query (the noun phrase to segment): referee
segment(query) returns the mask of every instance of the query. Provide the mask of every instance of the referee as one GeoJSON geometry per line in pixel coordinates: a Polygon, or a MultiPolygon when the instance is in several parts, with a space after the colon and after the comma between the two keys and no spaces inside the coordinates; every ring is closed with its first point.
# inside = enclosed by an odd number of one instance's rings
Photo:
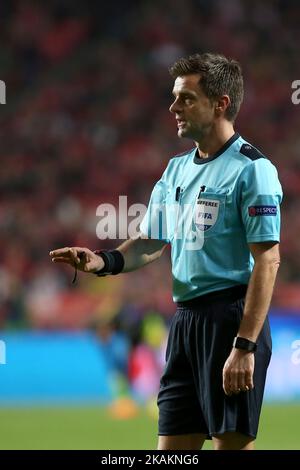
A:
{"type": "Polygon", "coordinates": [[[172,321],[167,348],[165,369],[162,376],[158,398],[159,414],[159,433],[158,450],[199,450],[207,438],[211,438],[215,450],[236,449],[253,450],[258,427],[267,370],[271,355],[271,338],[267,315],[280,259],[279,252],[281,188],[275,167],[264,155],[235,132],[233,125],[243,99],[243,81],[240,64],[221,55],[207,53],[180,59],[171,67],[170,72],[175,81],[173,90],[174,100],[169,109],[176,119],[179,138],[191,138],[195,143],[195,148],[171,159],[164,173],[153,189],[147,212],[142,222],[140,235],[123,243],[117,250],[93,252],[85,247],[61,248],[49,253],[53,261],[75,265],[82,271],[95,273],[100,276],[135,270],[159,258],[167,244],[171,243],[172,253],[173,296],[178,308],[172,321]]]}

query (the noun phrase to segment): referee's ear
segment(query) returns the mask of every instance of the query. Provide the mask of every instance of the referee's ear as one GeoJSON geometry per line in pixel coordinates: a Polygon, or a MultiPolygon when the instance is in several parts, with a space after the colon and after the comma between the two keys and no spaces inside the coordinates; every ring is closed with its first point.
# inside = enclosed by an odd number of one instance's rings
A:
{"type": "Polygon", "coordinates": [[[217,117],[221,117],[225,115],[226,109],[230,106],[231,102],[229,96],[227,95],[223,95],[216,101],[215,106],[215,112],[217,117]]]}

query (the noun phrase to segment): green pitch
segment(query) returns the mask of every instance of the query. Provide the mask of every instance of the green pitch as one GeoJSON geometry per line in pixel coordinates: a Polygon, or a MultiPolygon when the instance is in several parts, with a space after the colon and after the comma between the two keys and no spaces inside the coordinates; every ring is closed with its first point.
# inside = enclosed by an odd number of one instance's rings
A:
{"type": "MultiPolygon", "coordinates": [[[[156,449],[156,420],[142,410],[133,418],[129,420],[117,420],[109,416],[105,408],[88,407],[66,408],[33,408],[0,408],[0,449],[105,449],[109,450],[118,449],[156,449]]],[[[299,433],[300,411],[300,403],[293,404],[265,405],[262,415],[259,435],[256,442],[256,449],[300,449],[299,433]]],[[[205,449],[211,449],[211,443],[207,442],[205,449]]]]}

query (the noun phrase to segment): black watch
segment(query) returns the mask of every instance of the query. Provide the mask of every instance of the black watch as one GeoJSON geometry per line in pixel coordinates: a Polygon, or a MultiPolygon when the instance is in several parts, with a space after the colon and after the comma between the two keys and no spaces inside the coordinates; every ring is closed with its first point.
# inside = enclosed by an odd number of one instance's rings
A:
{"type": "Polygon", "coordinates": [[[254,342],[242,337],[235,337],[233,343],[233,347],[239,349],[245,350],[249,352],[255,352],[257,348],[257,343],[254,342]]]}

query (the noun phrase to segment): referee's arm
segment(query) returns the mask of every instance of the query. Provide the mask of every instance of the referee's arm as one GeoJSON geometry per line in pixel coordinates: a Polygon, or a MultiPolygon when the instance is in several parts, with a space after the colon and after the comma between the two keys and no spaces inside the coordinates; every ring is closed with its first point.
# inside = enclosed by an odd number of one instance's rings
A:
{"type": "MultiPolygon", "coordinates": [[[[237,336],[242,337],[254,342],[256,341],[264,323],[270,305],[277,272],[280,263],[279,244],[276,242],[262,242],[248,244],[255,262],[253,270],[251,275],[246,297],[243,317],[238,330],[237,336]]],[[[233,348],[223,368],[223,389],[228,396],[238,391],[251,390],[254,386],[253,380],[254,366],[254,354],[244,350],[233,348]]]]}
{"type": "Polygon", "coordinates": [[[121,252],[124,258],[124,267],[122,272],[128,272],[136,270],[158,259],[159,259],[168,243],[164,241],[146,238],[140,234],[136,238],[127,240],[116,249],[121,252]]]}
{"type": "MultiPolygon", "coordinates": [[[[136,238],[127,240],[116,249],[121,252],[124,258],[124,266],[121,272],[129,272],[140,268],[154,261],[160,257],[168,243],[163,241],[145,238],[146,237],[140,233],[136,238]]],[[[66,247],[54,250],[49,253],[52,261],[56,263],[65,263],[72,266],[76,266],[78,270],[88,273],[93,273],[99,271],[104,267],[104,263],[103,259],[88,248],[80,247],[66,247]]]]}
{"type": "Polygon", "coordinates": [[[270,304],[277,273],[280,263],[279,244],[276,242],[262,242],[249,244],[250,250],[255,262],[247,291],[243,317],[238,333],[238,336],[244,337],[252,341],[256,342],[265,320],[270,304]]]}

